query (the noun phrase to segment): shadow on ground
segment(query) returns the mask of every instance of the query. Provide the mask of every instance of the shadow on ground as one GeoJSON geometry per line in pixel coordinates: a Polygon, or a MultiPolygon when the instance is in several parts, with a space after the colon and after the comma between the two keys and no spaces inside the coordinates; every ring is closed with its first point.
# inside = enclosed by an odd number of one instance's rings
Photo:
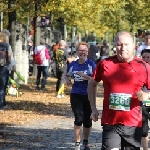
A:
{"type": "Polygon", "coordinates": [[[51,115],[50,114],[61,116],[72,117],[73,115],[72,116],[72,111],[69,103],[65,104],[67,103],[53,103],[49,102],[47,105],[43,103],[28,100],[26,101],[18,101],[14,102],[16,101],[10,102],[9,100],[8,105],[10,105],[12,110],[17,110],[32,111],[34,113],[39,114],[43,114],[43,115],[47,114],[51,115]]]}
{"type": "MultiPolygon", "coordinates": [[[[74,142],[73,139],[74,139],[73,135],[73,131],[70,129],[59,129],[61,128],[53,129],[35,129],[27,128],[9,127],[5,127],[5,129],[1,129],[0,132],[0,150],[73,150],[74,146],[74,142]]],[[[100,149],[101,141],[100,142],[101,137],[101,133],[98,132],[100,131],[95,130],[90,134],[92,135],[91,138],[95,137],[93,138],[96,140],[92,142],[90,146],[92,150],[92,148],[95,150],[96,150],[100,149]]]]}

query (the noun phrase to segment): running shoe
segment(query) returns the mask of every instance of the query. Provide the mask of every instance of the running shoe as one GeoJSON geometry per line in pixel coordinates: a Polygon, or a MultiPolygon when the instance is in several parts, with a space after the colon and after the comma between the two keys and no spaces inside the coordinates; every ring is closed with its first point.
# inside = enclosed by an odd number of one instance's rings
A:
{"type": "Polygon", "coordinates": [[[55,96],[58,98],[62,98],[62,96],[60,95],[55,96]]]}
{"type": "Polygon", "coordinates": [[[83,143],[83,150],[90,150],[90,149],[87,142],[83,143]]]}
{"type": "Polygon", "coordinates": [[[81,150],[81,148],[80,143],[79,145],[75,145],[75,150],[81,150]]]}

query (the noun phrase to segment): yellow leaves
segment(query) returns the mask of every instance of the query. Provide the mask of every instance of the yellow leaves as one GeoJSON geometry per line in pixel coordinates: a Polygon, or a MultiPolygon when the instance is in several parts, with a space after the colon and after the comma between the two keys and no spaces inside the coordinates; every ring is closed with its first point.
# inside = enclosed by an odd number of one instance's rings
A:
{"type": "MultiPolygon", "coordinates": [[[[111,28],[116,28],[116,16],[121,19],[120,20],[120,28],[129,26],[130,21],[128,20],[132,20],[132,22],[139,22],[138,25],[141,21],[142,26],[146,26],[147,25],[149,21],[143,24],[141,18],[147,19],[146,18],[146,16],[150,16],[150,0],[108,0],[110,1],[102,0],[47,0],[47,3],[45,0],[41,0],[41,11],[39,8],[38,13],[39,14],[44,13],[53,12],[54,16],[54,25],[56,22],[55,18],[62,17],[64,18],[67,25],[77,25],[78,27],[79,28],[83,30],[89,28],[87,29],[103,30],[101,26],[105,26],[111,28]],[[131,16],[131,11],[133,15],[133,17],[131,17],[131,16]]],[[[34,0],[20,0],[14,5],[16,6],[8,11],[13,11],[15,7],[18,15],[16,16],[18,17],[20,16],[19,20],[20,20],[25,17],[30,13],[30,17],[33,17],[34,13],[34,0]]],[[[1,2],[0,5],[0,10],[4,10],[1,2]]],[[[6,5],[3,7],[5,8],[8,6],[6,5]]],[[[108,28],[104,29],[105,30],[108,28]]]]}
{"type": "Polygon", "coordinates": [[[92,5],[89,1],[87,4],[86,2],[86,7],[91,7],[92,5]]]}
{"type": "Polygon", "coordinates": [[[117,2],[114,0],[106,1],[104,0],[103,3],[103,5],[108,5],[115,4],[117,2]]]}

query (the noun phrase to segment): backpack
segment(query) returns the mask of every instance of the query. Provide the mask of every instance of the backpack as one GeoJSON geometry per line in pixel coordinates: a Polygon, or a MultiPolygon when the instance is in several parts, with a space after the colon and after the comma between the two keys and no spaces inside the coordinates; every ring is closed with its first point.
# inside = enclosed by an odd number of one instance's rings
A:
{"type": "Polygon", "coordinates": [[[0,66],[7,66],[9,64],[8,55],[8,51],[9,45],[6,43],[0,42],[0,66]]]}
{"type": "Polygon", "coordinates": [[[57,49],[54,54],[55,54],[56,64],[56,69],[58,70],[62,70],[66,64],[66,56],[64,54],[64,50],[58,49],[57,49]]]}
{"type": "Polygon", "coordinates": [[[41,57],[41,53],[43,49],[39,51],[39,53],[38,51],[36,55],[34,52],[33,56],[33,60],[35,64],[40,65],[43,63],[43,60],[45,57],[42,59],[41,57]]]}

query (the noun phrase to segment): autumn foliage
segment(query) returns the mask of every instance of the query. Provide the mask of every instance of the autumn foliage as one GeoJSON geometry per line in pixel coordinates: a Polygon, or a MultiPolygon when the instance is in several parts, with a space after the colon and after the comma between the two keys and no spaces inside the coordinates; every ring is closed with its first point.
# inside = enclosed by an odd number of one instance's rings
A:
{"type": "MultiPolygon", "coordinates": [[[[27,24],[27,17],[33,18],[35,14],[35,3],[38,7],[37,14],[38,15],[53,13],[53,25],[56,26],[58,22],[57,21],[58,18],[61,17],[64,19],[64,23],[68,26],[73,26],[77,27],[80,32],[85,32],[86,29],[91,32],[95,31],[98,36],[104,36],[105,33],[109,31],[110,32],[115,33],[119,30],[123,30],[124,29],[129,30],[133,32],[137,31],[138,28],[147,29],[149,28],[150,24],[149,25],[150,19],[150,0],[122,0],[124,1],[118,0],[112,0],[108,1],[104,0],[98,1],[100,0],[43,0],[19,0],[21,1],[16,0],[15,3],[11,9],[8,9],[8,4],[11,0],[3,2],[0,2],[0,10],[6,12],[16,10],[17,20],[24,24],[27,24]]],[[[7,21],[4,19],[5,23],[7,21]]],[[[8,17],[3,17],[6,18],[8,17]]]]}

